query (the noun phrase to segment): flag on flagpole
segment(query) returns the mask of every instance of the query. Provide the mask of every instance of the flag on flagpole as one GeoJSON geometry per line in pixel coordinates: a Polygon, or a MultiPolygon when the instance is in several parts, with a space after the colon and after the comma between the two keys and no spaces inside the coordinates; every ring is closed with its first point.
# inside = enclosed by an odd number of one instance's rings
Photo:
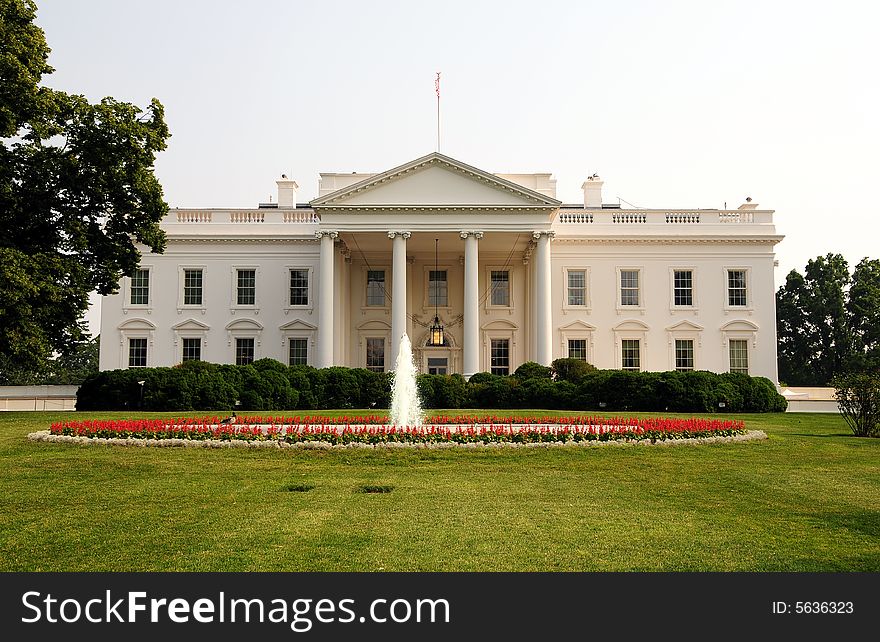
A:
{"type": "Polygon", "coordinates": [[[436,94],[438,99],[439,99],[440,95],[440,72],[436,72],[435,87],[436,94]]]}

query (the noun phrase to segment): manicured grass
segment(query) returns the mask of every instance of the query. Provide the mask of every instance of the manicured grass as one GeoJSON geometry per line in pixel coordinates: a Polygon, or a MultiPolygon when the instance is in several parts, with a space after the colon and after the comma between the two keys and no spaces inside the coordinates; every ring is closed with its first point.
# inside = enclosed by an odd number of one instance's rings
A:
{"type": "MultiPolygon", "coordinates": [[[[837,415],[734,415],[770,435],[770,441],[708,446],[447,450],[342,450],[330,451],[93,447],[29,442],[25,436],[71,413],[0,413],[0,571],[310,571],[527,571],[713,570],[718,571],[880,571],[880,440],[855,438],[837,415]],[[391,492],[364,492],[364,488],[383,488],[391,492]]],[[[122,413],[94,413],[93,417],[128,417],[122,413]]],[[[526,414],[554,414],[549,411],[522,411],[526,414]]]]}

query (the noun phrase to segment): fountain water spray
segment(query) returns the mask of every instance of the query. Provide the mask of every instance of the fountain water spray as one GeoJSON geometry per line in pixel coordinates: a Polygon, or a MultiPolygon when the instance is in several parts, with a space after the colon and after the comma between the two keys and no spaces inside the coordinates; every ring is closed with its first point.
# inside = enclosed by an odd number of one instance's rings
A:
{"type": "Polygon", "coordinates": [[[390,413],[390,421],[392,425],[403,426],[417,426],[423,424],[422,411],[416,381],[417,370],[413,358],[411,345],[408,335],[404,333],[401,339],[395,366],[390,413]]]}

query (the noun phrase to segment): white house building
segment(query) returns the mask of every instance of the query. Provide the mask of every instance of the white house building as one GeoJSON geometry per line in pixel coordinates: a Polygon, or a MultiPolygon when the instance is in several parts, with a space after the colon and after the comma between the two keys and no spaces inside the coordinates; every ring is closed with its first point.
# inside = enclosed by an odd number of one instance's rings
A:
{"type": "Polygon", "coordinates": [[[283,176],[278,182],[278,201],[251,209],[172,209],[161,224],[169,240],[164,255],[144,250],[140,270],[122,281],[119,293],[103,298],[100,369],[173,365],[192,358],[219,363],[245,363],[265,357],[322,367],[336,365],[391,371],[402,334],[408,333],[421,372],[471,374],[481,371],[509,374],[526,360],[547,364],[559,357],[577,357],[605,369],[741,371],[777,380],[774,284],[774,246],[783,238],[775,232],[773,213],[748,202],[735,210],[626,209],[602,203],[602,181],[595,175],[583,182],[584,202],[569,206],[555,199],[555,181],[549,173],[504,175],[488,173],[436,152],[379,174],[321,173],[318,197],[307,204],[296,204],[297,183],[283,176]],[[436,317],[443,329],[443,344],[434,346],[429,330],[436,317]]]}

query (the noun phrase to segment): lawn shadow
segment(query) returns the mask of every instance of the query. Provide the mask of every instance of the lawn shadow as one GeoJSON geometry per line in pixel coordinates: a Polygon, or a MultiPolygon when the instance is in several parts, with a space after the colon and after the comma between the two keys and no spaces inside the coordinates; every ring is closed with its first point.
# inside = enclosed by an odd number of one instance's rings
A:
{"type": "Polygon", "coordinates": [[[829,438],[852,437],[856,437],[851,433],[836,433],[826,434],[804,433],[789,433],[790,436],[796,436],[816,438],[829,438]]]}

